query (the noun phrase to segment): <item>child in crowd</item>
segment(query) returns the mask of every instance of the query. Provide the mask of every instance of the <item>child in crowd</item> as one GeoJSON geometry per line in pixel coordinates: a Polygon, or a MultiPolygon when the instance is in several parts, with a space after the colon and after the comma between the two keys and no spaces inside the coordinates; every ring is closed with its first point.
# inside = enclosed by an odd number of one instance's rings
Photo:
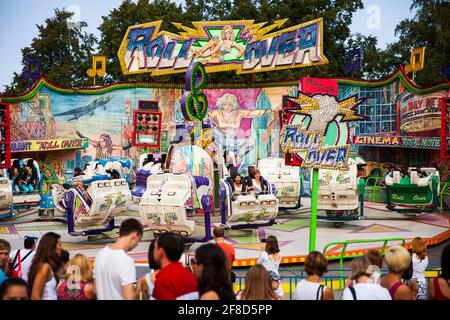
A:
{"type": "Polygon", "coordinates": [[[96,296],[92,267],[88,259],[83,254],[78,254],[70,260],[64,276],[64,280],[58,285],[57,290],[58,300],[94,300],[96,296]]]}

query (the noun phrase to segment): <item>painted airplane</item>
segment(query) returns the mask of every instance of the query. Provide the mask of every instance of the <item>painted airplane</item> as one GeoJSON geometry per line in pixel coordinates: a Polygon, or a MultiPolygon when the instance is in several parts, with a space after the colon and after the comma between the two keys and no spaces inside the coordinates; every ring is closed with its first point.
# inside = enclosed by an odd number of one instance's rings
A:
{"type": "Polygon", "coordinates": [[[90,103],[85,106],[77,108],[64,112],[54,115],[55,117],[62,116],[72,116],[74,117],[68,120],[69,121],[77,120],[80,118],[87,115],[93,116],[97,108],[102,107],[106,110],[106,105],[107,105],[109,101],[111,101],[113,97],[109,95],[107,95],[98,98],[90,102],[90,103]]]}

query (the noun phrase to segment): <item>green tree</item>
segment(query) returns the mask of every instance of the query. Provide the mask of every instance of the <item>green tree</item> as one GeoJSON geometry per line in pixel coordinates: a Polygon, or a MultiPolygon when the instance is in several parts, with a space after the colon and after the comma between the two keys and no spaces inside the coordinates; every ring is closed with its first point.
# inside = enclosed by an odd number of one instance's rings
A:
{"type": "Polygon", "coordinates": [[[361,48],[363,57],[362,60],[362,69],[358,72],[351,73],[351,77],[356,78],[361,78],[373,80],[379,79],[388,76],[396,70],[397,66],[393,65],[390,65],[391,61],[389,53],[376,47],[378,42],[377,37],[369,36],[364,36],[360,33],[356,33],[349,38],[347,42],[347,52],[352,49],[361,48]]]}
{"type": "MultiPolygon", "coordinates": [[[[22,49],[22,62],[23,68],[22,72],[25,71],[28,57],[40,58],[41,62],[41,70],[43,75],[52,82],[58,85],[66,87],[73,87],[86,86],[90,82],[86,74],[87,69],[89,68],[96,43],[96,39],[92,34],[88,34],[82,30],[88,26],[85,22],[80,22],[79,28],[68,28],[68,21],[73,15],[73,13],[55,9],[55,16],[46,20],[44,25],[38,25],[39,35],[32,40],[31,45],[22,49]]],[[[11,84],[5,87],[5,94],[15,94],[24,92],[28,87],[28,81],[24,81],[19,73],[15,73],[11,84]]]]}
{"type": "MultiPolygon", "coordinates": [[[[99,44],[99,52],[107,57],[107,75],[105,79],[106,84],[119,81],[147,81],[151,79],[149,74],[123,76],[117,54],[121,43],[126,33],[128,27],[148,22],[162,20],[162,30],[173,32],[177,32],[176,27],[170,22],[185,22],[181,5],[178,5],[173,2],[165,0],[156,0],[152,2],[148,0],[140,0],[136,3],[130,0],[124,0],[122,4],[117,8],[112,10],[107,16],[103,16],[103,21],[99,28],[101,32],[101,38],[99,44]]],[[[159,81],[176,81],[181,79],[180,76],[163,76],[156,79],[159,81]]]]}
{"type": "Polygon", "coordinates": [[[400,64],[405,65],[409,63],[411,49],[421,47],[426,47],[425,54],[425,62],[424,69],[416,73],[415,82],[424,86],[429,86],[438,82],[446,81],[446,77],[441,71],[444,66],[450,62],[450,5],[448,0],[413,0],[410,10],[416,9],[416,13],[414,19],[406,19],[400,22],[397,26],[395,32],[399,37],[399,41],[391,44],[386,48],[387,57],[391,65],[396,67],[400,64]]]}

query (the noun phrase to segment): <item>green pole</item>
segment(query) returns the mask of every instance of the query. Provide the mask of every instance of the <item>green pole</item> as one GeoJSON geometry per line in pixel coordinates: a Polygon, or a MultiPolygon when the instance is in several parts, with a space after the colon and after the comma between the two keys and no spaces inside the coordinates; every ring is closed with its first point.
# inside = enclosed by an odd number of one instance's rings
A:
{"type": "Polygon", "coordinates": [[[309,252],[314,251],[315,251],[316,245],[316,236],[317,214],[318,196],[318,192],[319,182],[318,184],[319,169],[314,168],[313,170],[312,181],[311,204],[310,225],[309,248],[309,252]]]}

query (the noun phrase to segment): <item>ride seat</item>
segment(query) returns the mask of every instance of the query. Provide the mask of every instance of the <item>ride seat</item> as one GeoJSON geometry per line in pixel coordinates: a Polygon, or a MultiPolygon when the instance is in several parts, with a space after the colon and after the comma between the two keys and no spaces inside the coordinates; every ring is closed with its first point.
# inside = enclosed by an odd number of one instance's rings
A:
{"type": "Polygon", "coordinates": [[[398,170],[394,171],[393,171],[392,175],[393,179],[393,183],[395,184],[399,184],[401,180],[401,176],[400,171],[396,171],[398,170]]]}
{"type": "Polygon", "coordinates": [[[411,184],[418,184],[419,180],[418,172],[415,170],[411,170],[410,173],[410,180],[411,184]]]}

